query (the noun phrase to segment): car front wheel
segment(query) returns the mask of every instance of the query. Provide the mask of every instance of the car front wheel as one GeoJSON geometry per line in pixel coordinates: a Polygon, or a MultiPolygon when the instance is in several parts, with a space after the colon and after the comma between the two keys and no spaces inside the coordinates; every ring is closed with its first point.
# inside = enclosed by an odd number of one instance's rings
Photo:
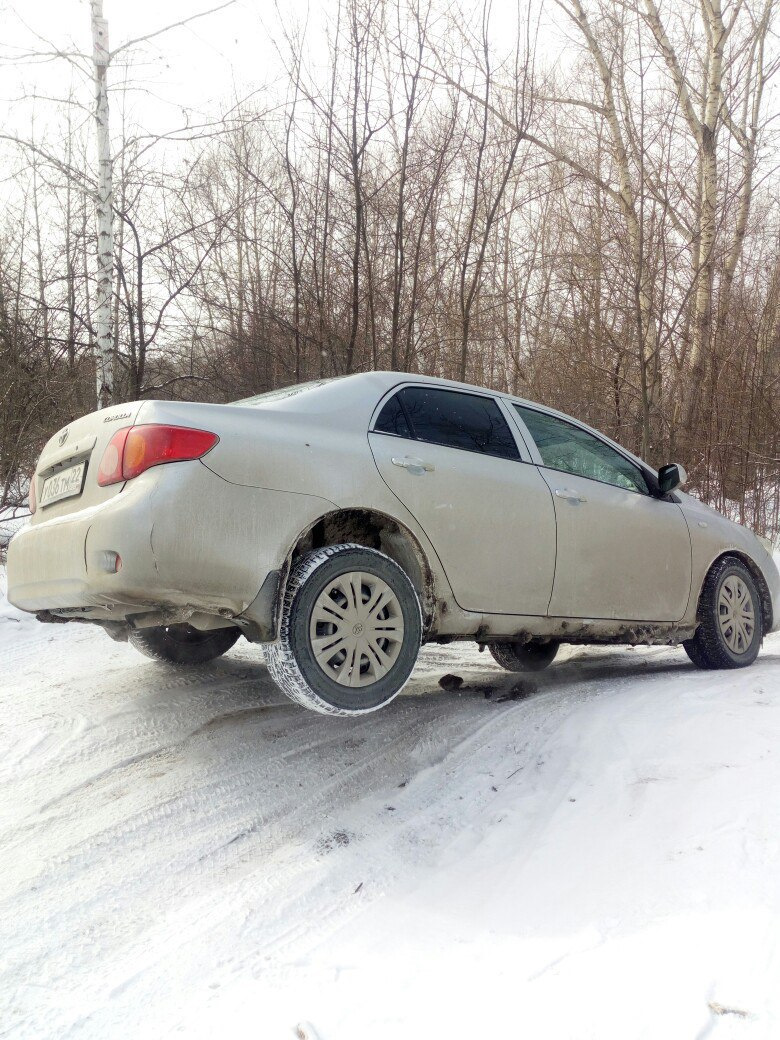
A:
{"type": "Polygon", "coordinates": [[[266,648],[266,661],[273,680],[288,697],[305,707],[324,714],[359,715],[373,711],[392,701],[407,681],[416,661],[422,638],[422,617],[417,593],[405,572],[391,559],[380,552],[357,545],[346,544],[320,548],[302,557],[291,569],[281,610],[279,640],[266,648]]]}
{"type": "Polygon", "coordinates": [[[752,664],[758,655],[763,635],[761,604],[755,581],[746,566],[739,559],[726,557],[716,562],[705,579],[699,602],[696,633],[692,639],[684,642],[683,646],[693,663],[702,669],[722,669],[743,667],[752,664]]]}

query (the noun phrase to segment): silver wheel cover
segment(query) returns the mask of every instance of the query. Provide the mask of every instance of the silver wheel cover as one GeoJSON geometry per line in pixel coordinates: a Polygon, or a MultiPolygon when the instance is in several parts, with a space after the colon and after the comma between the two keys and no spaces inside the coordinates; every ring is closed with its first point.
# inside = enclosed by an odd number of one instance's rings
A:
{"type": "Polygon", "coordinates": [[[748,587],[740,577],[732,574],[725,579],[720,588],[718,599],[718,619],[721,633],[726,644],[734,654],[745,654],[750,647],[755,629],[755,610],[751,593],[748,587]]]}
{"type": "Polygon", "coordinates": [[[341,685],[348,687],[362,687],[370,685],[384,677],[395,663],[402,648],[404,624],[401,606],[391,587],[380,577],[366,572],[349,572],[334,578],[322,591],[313,605],[309,628],[309,639],[313,656],[325,674],[341,685]]]}

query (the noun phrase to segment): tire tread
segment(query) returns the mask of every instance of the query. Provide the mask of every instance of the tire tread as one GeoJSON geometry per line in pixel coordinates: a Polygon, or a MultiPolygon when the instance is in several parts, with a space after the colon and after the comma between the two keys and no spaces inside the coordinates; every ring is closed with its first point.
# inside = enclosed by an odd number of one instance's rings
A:
{"type": "Polygon", "coordinates": [[[763,619],[760,597],[753,577],[742,561],[735,556],[725,556],[715,562],[708,573],[701,590],[697,615],[697,626],[695,634],[691,639],[683,641],[683,646],[692,663],[702,670],[732,669],[749,666],[757,656],[763,636],[763,619]],[[719,629],[717,615],[717,596],[721,581],[726,571],[736,569],[746,583],[753,597],[757,631],[749,654],[738,659],[731,655],[724,644],[719,629]]]}
{"type": "Polygon", "coordinates": [[[512,672],[519,672],[540,671],[549,666],[556,656],[559,646],[558,641],[550,641],[550,656],[542,655],[538,658],[534,658],[532,650],[537,648],[532,644],[523,644],[515,642],[488,643],[489,650],[495,661],[503,668],[512,672]]]}
{"type": "Polygon", "coordinates": [[[241,634],[237,628],[218,628],[202,634],[207,637],[201,641],[190,643],[177,642],[167,638],[164,626],[130,631],[128,642],[138,651],[153,660],[164,663],[188,666],[206,663],[226,653],[235,643],[241,634]]]}
{"type": "Polygon", "coordinates": [[[318,695],[301,671],[292,646],[291,629],[294,602],[300,590],[323,564],[347,551],[358,551],[371,554],[394,566],[409,584],[420,616],[420,631],[422,631],[422,616],[418,597],[405,572],[389,557],[377,550],[354,543],[343,543],[317,549],[305,555],[293,566],[288,579],[280,611],[279,635],[275,642],[266,646],[265,653],[267,667],[274,681],[286,696],[296,703],[312,711],[333,716],[350,717],[376,710],[386,704],[387,700],[373,708],[361,709],[346,709],[334,705],[318,695]]]}

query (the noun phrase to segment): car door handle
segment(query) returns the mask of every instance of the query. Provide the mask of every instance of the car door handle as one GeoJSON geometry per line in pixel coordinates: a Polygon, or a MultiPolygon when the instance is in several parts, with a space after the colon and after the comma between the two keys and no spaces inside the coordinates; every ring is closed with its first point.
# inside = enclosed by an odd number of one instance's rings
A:
{"type": "Polygon", "coordinates": [[[426,462],[416,457],[406,456],[402,457],[391,457],[392,465],[402,468],[415,475],[421,475],[427,472],[433,472],[435,468],[432,464],[426,462]]]}
{"type": "Polygon", "coordinates": [[[585,503],[587,502],[587,498],[579,494],[579,492],[568,489],[556,489],[554,493],[558,497],[572,502],[585,503]]]}

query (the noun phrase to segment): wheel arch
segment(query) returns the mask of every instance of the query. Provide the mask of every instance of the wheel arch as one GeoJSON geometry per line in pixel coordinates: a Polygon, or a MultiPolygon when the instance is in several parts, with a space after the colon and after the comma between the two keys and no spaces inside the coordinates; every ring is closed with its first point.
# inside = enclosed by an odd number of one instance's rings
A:
{"type": "Polygon", "coordinates": [[[435,606],[435,579],[425,551],[417,538],[409,528],[394,517],[373,508],[346,507],[332,510],[322,515],[302,531],[286,555],[281,571],[274,629],[278,618],[278,606],[283,599],[291,567],[300,556],[315,549],[343,543],[352,543],[379,550],[392,559],[406,572],[420,599],[424,632],[429,629],[433,621],[435,606]]]}
{"type": "Polygon", "coordinates": [[[729,549],[721,552],[714,558],[707,569],[700,585],[697,597],[697,621],[700,607],[702,592],[708,576],[716,565],[726,558],[735,559],[745,565],[755,582],[759,595],[762,614],[763,630],[765,634],[771,631],[773,622],[773,611],[771,595],[768,585],[761,569],[751,557],[746,553],[737,549],[729,549]]]}

